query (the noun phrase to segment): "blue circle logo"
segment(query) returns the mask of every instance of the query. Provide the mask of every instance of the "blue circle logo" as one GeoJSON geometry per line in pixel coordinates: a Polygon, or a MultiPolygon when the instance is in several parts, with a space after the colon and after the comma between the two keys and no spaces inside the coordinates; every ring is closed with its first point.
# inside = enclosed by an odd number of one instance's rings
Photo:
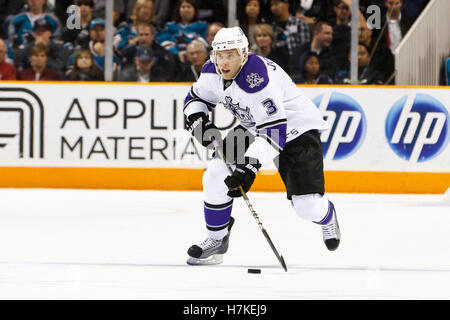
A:
{"type": "Polygon", "coordinates": [[[414,96],[404,96],[395,102],[388,114],[385,125],[385,132],[387,140],[391,148],[400,158],[413,162],[423,162],[431,159],[435,157],[445,149],[449,139],[449,115],[445,106],[438,99],[426,94],[418,94],[414,96]]]}
{"type": "Polygon", "coordinates": [[[330,130],[322,132],[321,136],[324,158],[335,160],[340,160],[348,157],[357,151],[364,141],[367,129],[367,123],[365,115],[361,107],[357,101],[348,95],[334,92],[331,95],[323,94],[312,100],[319,108],[330,127],[330,130]]]}

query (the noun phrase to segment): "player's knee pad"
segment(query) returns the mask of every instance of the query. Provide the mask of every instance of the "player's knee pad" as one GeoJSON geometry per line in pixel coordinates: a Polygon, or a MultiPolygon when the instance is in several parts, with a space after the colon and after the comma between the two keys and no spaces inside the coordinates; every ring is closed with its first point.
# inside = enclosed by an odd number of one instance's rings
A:
{"type": "Polygon", "coordinates": [[[231,198],[227,194],[229,188],[225,185],[224,180],[229,174],[228,170],[226,166],[222,160],[218,159],[213,159],[209,164],[203,175],[203,188],[204,198],[206,202],[213,204],[219,204],[231,201],[231,198]]]}
{"type": "Polygon", "coordinates": [[[322,220],[327,213],[328,207],[328,199],[324,194],[323,196],[317,193],[313,194],[299,195],[293,195],[292,198],[291,203],[297,215],[303,219],[309,221],[317,222],[322,220]]]}

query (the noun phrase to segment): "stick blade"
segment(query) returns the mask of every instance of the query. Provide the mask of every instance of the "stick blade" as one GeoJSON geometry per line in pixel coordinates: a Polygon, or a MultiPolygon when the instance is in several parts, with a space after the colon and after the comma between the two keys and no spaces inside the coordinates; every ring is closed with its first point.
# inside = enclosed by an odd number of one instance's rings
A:
{"type": "Polygon", "coordinates": [[[288,271],[287,266],[282,255],[281,254],[279,261],[280,259],[280,262],[282,266],[286,273],[288,271]]]}

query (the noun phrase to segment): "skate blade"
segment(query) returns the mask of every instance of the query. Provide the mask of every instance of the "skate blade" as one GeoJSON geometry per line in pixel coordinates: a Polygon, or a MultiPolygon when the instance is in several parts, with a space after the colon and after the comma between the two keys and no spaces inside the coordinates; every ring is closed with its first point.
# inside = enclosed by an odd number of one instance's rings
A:
{"type": "Polygon", "coordinates": [[[223,254],[215,254],[205,259],[201,259],[190,257],[188,258],[187,263],[187,264],[192,265],[214,265],[221,264],[223,261],[223,254]]]}

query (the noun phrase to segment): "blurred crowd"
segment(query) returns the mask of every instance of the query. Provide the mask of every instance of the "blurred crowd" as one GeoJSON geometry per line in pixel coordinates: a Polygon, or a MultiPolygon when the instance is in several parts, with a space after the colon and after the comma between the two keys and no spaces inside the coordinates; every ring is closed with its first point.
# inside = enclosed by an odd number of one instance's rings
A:
{"type": "MultiPolygon", "coordinates": [[[[115,81],[149,82],[160,81],[194,82],[198,78],[203,65],[209,58],[212,40],[219,29],[227,25],[228,5],[226,0],[9,0],[0,0],[0,80],[47,80],[102,81],[104,76],[105,54],[105,1],[114,1],[113,72],[115,81]]],[[[350,84],[351,0],[237,0],[237,22],[249,38],[250,52],[266,57],[277,63],[299,84],[350,84]]],[[[394,51],[426,5],[430,0],[359,0],[360,10],[358,20],[358,83],[363,84],[394,84],[394,51]]]]}

